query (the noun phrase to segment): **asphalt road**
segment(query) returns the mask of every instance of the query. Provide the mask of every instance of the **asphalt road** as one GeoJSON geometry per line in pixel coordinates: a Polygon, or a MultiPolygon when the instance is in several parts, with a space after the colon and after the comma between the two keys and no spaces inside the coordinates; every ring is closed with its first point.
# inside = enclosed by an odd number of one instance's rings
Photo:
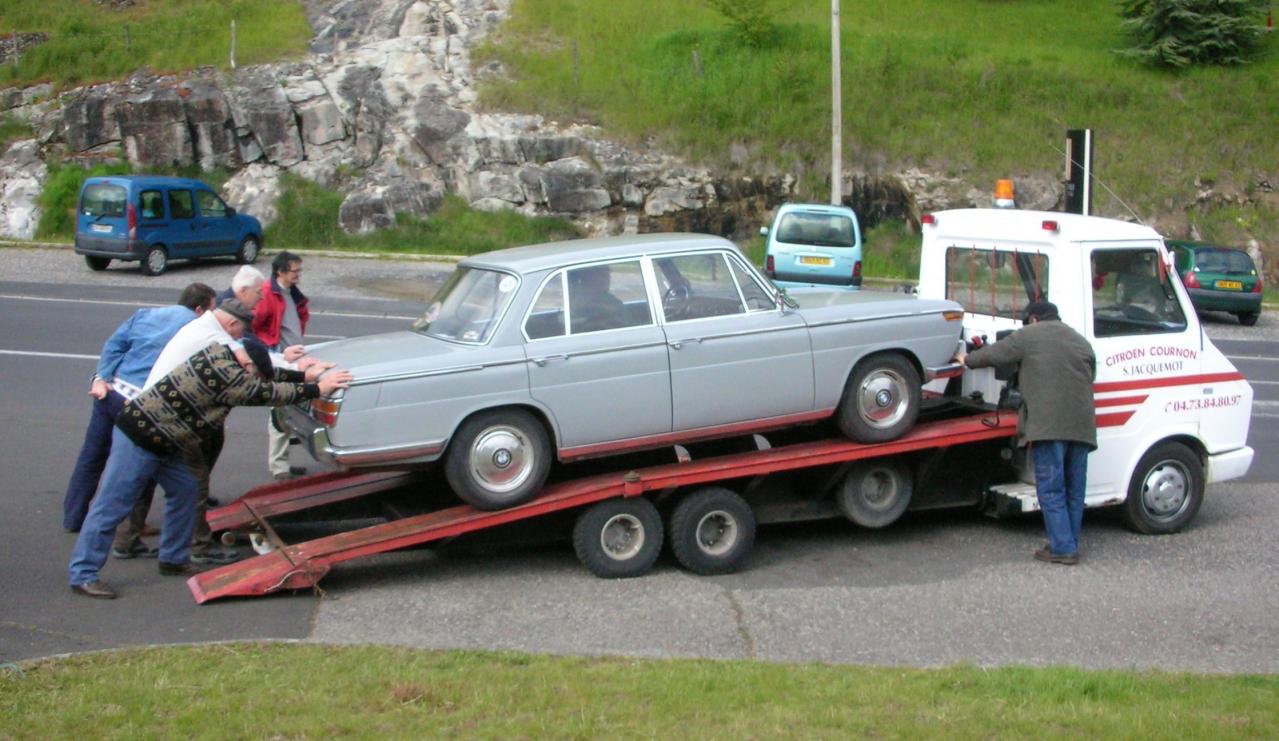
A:
{"type": "MultiPolygon", "coordinates": [[[[664,556],[650,576],[626,581],[600,581],[580,567],[566,542],[395,553],[339,566],[324,580],[325,595],[300,594],[194,604],[183,581],[157,575],[154,561],[110,561],[102,575],[123,593],[117,601],[84,600],[66,589],[66,561],[75,537],[60,530],[61,499],[91,406],[84,390],[104,338],[139,305],[168,303],[192,279],[223,288],[236,268],[225,262],[176,267],[167,275],[149,280],[126,268],[91,275],[68,250],[0,250],[0,411],[7,423],[0,433],[0,537],[6,559],[0,578],[0,662],[116,646],[260,638],[563,652],[929,666],[953,663],[1150,667],[1221,672],[1279,672],[1279,551],[1269,542],[1278,519],[1279,316],[1265,315],[1256,328],[1239,328],[1230,317],[1206,316],[1207,329],[1253,383],[1257,394],[1250,440],[1259,455],[1247,479],[1212,487],[1199,517],[1185,533],[1162,537],[1135,536],[1104,511],[1086,519],[1084,563],[1074,568],[1046,566],[1028,557],[1043,537],[1036,518],[995,521],[962,511],[914,515],[883,531],[858,530],[842,522],[763,527],[753,556],[740,574],[712,578],[692,577],[664,556]]],[[[302,286],[313,298],[313,341],[400,328],[416,313],[448,267],[428,264],[307,258],[302,286]]],[[[229,443],[213,479],[215,494],[231,497],[267,480],[265,413],[244,408],[230,415],[229,443]]]]}

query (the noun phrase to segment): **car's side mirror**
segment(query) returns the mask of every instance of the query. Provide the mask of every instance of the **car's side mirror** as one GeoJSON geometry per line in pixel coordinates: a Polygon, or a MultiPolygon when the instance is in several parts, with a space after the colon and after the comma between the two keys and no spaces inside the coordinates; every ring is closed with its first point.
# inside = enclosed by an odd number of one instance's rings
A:
{"type": "Polygon", "coordinates": [[[765,226],[760,228],[759,232],[760,236],[767,237],[769,233],[769,227],[765,226]]]}

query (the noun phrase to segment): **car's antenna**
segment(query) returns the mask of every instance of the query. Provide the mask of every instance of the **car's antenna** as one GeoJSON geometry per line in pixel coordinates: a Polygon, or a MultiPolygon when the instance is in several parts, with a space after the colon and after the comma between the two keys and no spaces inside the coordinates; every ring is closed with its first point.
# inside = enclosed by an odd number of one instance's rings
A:
{"type": "MultiPolygon", "coordinates": [[[[1143,220],[1131,207],[1090,170],[1089,177],[1100,186],[1126,209],[1127,209],[1137,223],[1145,225],[1143,220]]],[[[1053,145],[1049,144],[1057,153],[1071,159],[1072,164],[1081,165],[1078,161],[1071,158],[1068,152],[1053,145]]]]}

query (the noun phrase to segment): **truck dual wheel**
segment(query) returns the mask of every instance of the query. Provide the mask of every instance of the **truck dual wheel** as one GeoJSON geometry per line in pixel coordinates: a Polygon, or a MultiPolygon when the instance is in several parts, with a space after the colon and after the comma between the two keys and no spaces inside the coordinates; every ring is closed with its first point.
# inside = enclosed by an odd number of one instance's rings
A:
{"type": "Polygon", "coordinates": [[[574,548],[580,562],[595,575],[602,578],[624,578],[640,576],[648,572],[660,553],[663,537],[661,516],[654,505],[644,497],[617,499],[600,502],[586,509],[578,518],[573,531],[574,548]]]}
{"type": "Polygon", "coordinates": [[[88,267],[92,270],[96,272],[105,270],[111,262],[110,258],[86,255],[84,259],[88,267]]]}
{"type": "Polygon", "coordinates": [[[141,270],[144,275],[151,276],[157,276],[163,273],[167,267],[167,252],[163,246],[157,245],[153,245],[147,249],[146,255],[142,259],[141,270]]]}
{"type": "Polygon", "coordinates": [[[1177,532],[1193,519],[1202,504],[1205,485],[1205,477],[1202,460],[1190,449],[1182,443],[1166,442],[1155,446],[1143,456],[1134,472],[1123,508],[1126,522],[1132,529],[1145,534],[1164,534],[1177,532]]]}
{"type": "Polygon", "coordinates": [[[913,491],[911,470],[900,462],[872,462],[855,465],[845,476],[837,493],[838,505],[845,516],[857,525],[868,528],[883,528],[895,522],[907,510],[913,491]]]}
{"type": "Polygon", "coordinates": [[[260,247],[258,241],[252,235],[244,238],[240,245],[236,255],[236,261],[241,264],[250,264],[254,262],[258,256],[260,247]]]}
{"type": "Polygon", "coordinates": [[[836,414],[838,426],[845,435],[858,442],[871,443],[890,441],[904,434],[913,426],[918,415],[921,401],[921,380],[912,362],[898,353],[883,353],[864,358],[855,366],[846,386],[844,395],[836,414]]]}
{"type": "Polygon", "coordinates": [[[446,456],[444,469],[449,484],[459,497],[479,509],[494,510],[512,507],[532,499],[544,483],[550,468],[551,450],[547,434],[540,422],[528,412],[517,409],[498,409],[479,413],[467,419],[455,433],[446,456]]]}
{"type": "Polygon", "coordinates": [[[668,538],[671,549],[679,563],[692,572],[701,575],[725,574],[735,571],[748,554],[753,544],[756,528],[756,519],[750,506],[743,498],[730,490],[719,487],[709,487],[688,494],[676,506],[670,518],[668,529],[668,538]]]}

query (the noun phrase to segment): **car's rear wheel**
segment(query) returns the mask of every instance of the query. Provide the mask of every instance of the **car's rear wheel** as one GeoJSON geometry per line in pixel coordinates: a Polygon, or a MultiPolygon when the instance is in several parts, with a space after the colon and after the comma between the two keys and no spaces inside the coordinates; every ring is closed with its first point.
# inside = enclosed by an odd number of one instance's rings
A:
{"type": "Polygon", "coordinates": [[[157,245],[149,247],[141,263],[141,270],[144,275],[151,276],[157,276],[163,273],[167,267],[167,252],[163,246],[157,245]]]}
{"type": "Polygon", "coordinates": [[[1250,327],[1256,325],[1260,316],[1260,312],[1239,312],[1236,315],[1241,325],[1250,327]]]}
{"type": "Polygon", "coordinates": [[[91,270],[97,272],[104,271],[109,265],[112,259],[108,258],[89,255],[85,255],[84,258],[87,265],[91,270]]]}
{"type": "Polygon", "coordinates": [[[516,506],[534,497],[546,479],[551,463],[551,447],[545,429],[533,415],[518,409],[502,409],[479,413],[466,420],[458,429],[446,455],[444,470],[450,485],[459,497],[479,509],[494,510],[516,506]]]}
{"type": "Polygon", "coordinates": [[[844,395],[836,414],[837,423],[843,433],[856,441],[869,443],[889,441],[901,436],[913,426],[918,415],[921,401],[920,377],[913,364],[899,353],[890,352],[873,355],[863,359],[856,365],[847,383],[844,395]]]}
{"type": "Polygon", "coordinates": [[[240,244],[236,257],[237,262],[241,264],[251,264],[257,259],[260,249],[260,245],[255,237],[247,236],[240,244]]]}

